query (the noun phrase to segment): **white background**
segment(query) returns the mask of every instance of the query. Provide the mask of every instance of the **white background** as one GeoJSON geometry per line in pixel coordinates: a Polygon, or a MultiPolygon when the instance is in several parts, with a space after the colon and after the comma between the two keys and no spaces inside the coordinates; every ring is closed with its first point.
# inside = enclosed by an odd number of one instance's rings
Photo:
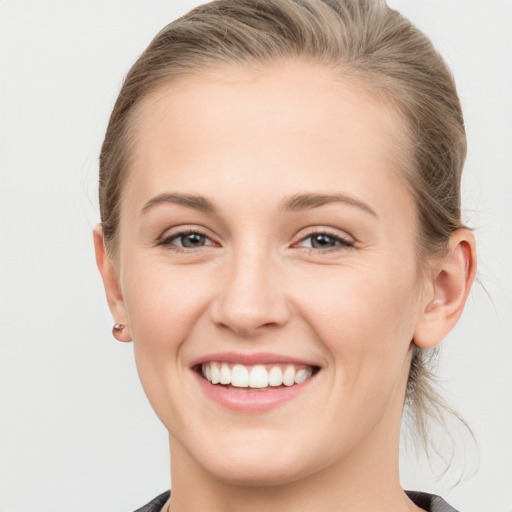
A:
{"type": "MultiPolygon", "coordinates": [[[[0,0],[0,512],[117,512],[133,510],[170,486],[166,433],[147,403],[137,379],[131,346],[119,344],[110,337],[112,322],[94,262],[91,229],[98,220],[96,192],[97,159],[106,124],[122,79],[132,62],[160,28],[198,3],[186,0],[50,1],[0,0]]],[[[469,154],[464,179],[465,220],[476,229],[480,259],[480,278],[492,299],[477,284],[460,324],[445,342],[441,375],[447,397],[472,426],[480,446],[480,469],[473,478],[451,488],[452,479],[437,480],[410,457],[403,462],[403,486],[440,493],[461,512],[512,511],[512,61],[512,0],[395,0],[390,3],[409,17],[432,38],[454,71],[465,111],[469,143],[469,154]]],[[[455,469],[465,463],[458,458],[455,469]]]]}

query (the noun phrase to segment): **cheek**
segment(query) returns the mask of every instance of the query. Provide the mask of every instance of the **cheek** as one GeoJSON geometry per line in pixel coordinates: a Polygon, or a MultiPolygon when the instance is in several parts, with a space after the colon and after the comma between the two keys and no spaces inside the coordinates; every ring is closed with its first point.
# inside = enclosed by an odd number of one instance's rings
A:
{"type": "Polygon", "coordinates": [[[322,286],[318,283],[317,293],[309,294],[309,320],[331,357],[330,389],[325,408],[336,433],[334,444],[341,450],[348,439],[364,438],[386,417],[400,417],[409,367],[408,355],[414,329],[413,312],[415,299],[414,287],[400,281],[395,273],[365,272],[364,276],[352,274],[339,281],[325,282],[323,293],[318,291],[322,286]]]}
{"type": "Polygon", "coordinates": [[[135,358],[140,378],[146,393],[153,396],[168,388],[168,381],[180,377],[187,368],[183,363],[183,349],[191,332],[197,325],[205,310],[207,303],[208,280],[204,273],[200,276],[185,267],[173,267],[160,262],[138,261],[133,257],[132,261],[127,262],[126,271],[127,279],[123,288],[123,293],[134,346],[135,358]]]}
{"type": "Polygon", "coordinates": [[[135,257],[128,262],[126,275],[130,277],[125,282],[123,293],[134,341],[152,345],[157,349],[163,349],[180,342],[200,315],[202,311],[203,305],[207,298],[208,280],[205,274],[198,275],[185,267],[175,267],[158,262],[138,261],[135,257]]]}
{"type": "Polygon", "coordinates": [[[197,328],[207,305],[208,278],[204,273],[200,276],[185,267],[173,267],[160,261],[153,262],[133,254],[125,263],[126,275],[123,288],[123,294],[133,341],[136,366],[142,386],[154,410],[163,423],[169,427],[179,425],[181,416],[178,412],[184,400],[183,390],[176,392],[186,378],[185,373],[190,371],[183,361],[188,346],[186,342],[193,330],[197,328]]]}
{"type": "Polygon", "coordinates": [[[411,342],[417,317],[418,303],[418,292],[414,265],[388,265],[385,272],[382,266],[351,268],[341,268],[330,276],[323,279],[316,278],[304,299],[302,311],[308,322],[314,329],[318,337],[328,350],[338,373],[337,378],[342,385],[350,385],[356,382],[365,382],[363,375],[367,377],[370,384],[377,378],[385,379],[396,375],[401,369],[411,342]]]}

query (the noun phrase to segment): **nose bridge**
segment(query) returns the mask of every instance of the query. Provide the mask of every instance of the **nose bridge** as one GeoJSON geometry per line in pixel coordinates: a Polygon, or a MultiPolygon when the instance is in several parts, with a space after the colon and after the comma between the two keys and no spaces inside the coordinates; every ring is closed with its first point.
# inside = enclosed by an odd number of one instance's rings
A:
{"type": "Polygon", "coordinates": [[[285,292],[280,284],[278,264],[268,247],[257,243],[251,243],[241,247],[234,248],[226,265],[226,271],[222,277],[219,296],[217,298],[215,310],[215,322],[229,328],[240,335],[251,335],[258,329],[265,326],[276,326],[283,325],[287,320],[289,314],[286,299],[285,292]]]}

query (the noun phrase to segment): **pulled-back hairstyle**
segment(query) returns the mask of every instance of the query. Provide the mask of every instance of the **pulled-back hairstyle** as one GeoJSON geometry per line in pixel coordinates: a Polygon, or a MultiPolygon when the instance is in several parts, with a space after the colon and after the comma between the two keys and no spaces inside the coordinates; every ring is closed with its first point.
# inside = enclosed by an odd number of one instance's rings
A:
{"type": "MultiPolygon", "coordinates": [[[[128,149],[135,109],[144,98],[175,79],[223,65],[248,66],[288,58],[301,58],[333,70],[333,76],[354,81],[389,102],[403,122],[407,160],[404,164],[404,177],[416,202],[418,251],[421,260],[442,254],[452,233],[462,226],[460,206],[460,179],[466,152],[466,139],[462,113],[453,78],[448,68],[427,37],[398,12],[389,8],[383,0],[217,0],[198,7],[168,25],[158,33],[127,74],[111,115],[100,155],[99,199],[104,239],[110,257],[115,261],[121,197],[131,156],[128,149]]],[[[412,360],[406,395],[406,404],[420,440],[428,439],[429,417],[440,418],[444,407],[432,384],[431,366],[436,350],[424,350],[417,347],[412,360]]]]}

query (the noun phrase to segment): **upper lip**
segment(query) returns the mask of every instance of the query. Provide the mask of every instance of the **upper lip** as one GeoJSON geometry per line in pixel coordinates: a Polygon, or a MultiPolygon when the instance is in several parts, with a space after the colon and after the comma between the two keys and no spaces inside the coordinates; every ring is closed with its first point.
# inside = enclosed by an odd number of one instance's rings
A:
{"type": "Polygon", "coordinates": [[[229,352],[219,352],[205,355],[194,359],[191,363],[191,367],[197,366],[209,362],[213,361],[247,365],[265,364],[282,363],[286,363],[309,366],[319,366],[319,365],[307,360],[282,354],[278,354],[267,352],[263,352],[248,354],[229,352]]]}

